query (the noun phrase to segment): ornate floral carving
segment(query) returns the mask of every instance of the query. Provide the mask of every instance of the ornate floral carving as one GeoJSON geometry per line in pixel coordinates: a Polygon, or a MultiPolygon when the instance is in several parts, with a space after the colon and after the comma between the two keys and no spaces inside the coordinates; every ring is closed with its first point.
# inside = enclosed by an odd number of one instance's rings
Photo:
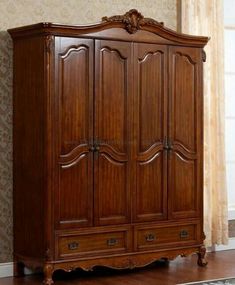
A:
{"type": "Polygon", "coordinates": [[[45,44],[45,48],[47,53],[50,53],[53,47],[53,36],[49,35],[47,36],[46,37],[45,44]]]}
{"type": "Polygon", "coordinates": [[[125,15],[117,15],[110,17],[104,17],[103,16],[102,21],[111,22],[117,22],[124,23],[125,25],[126,30],[131,34],[132,34],[138,31],[142,26],[146,25],[163,26],[163,22],[157,22],[156,20],[149,18],[144,18],[144,16],[139,12],[135,9],[133,9],[123,14],[125,15]]]}
{"type": "Polygon", "coordinates": [[[202,58],[203,62],[206,62],[206,53],[204,49],[202,51],[202,58]]]}
{"type": "Polygon", "coordinates": [[[187,256],[195,252],[198,249],[192,248],[186,249],[166,252],[164,253],[158,252],[140,255],[123,256],[116,259],[112,259],[108,258],[106,260],[100,259],[93,260],[75,261],[58,263],[54,264],[54,270],[62,269],[69,272],[76,269],[76,268],[80,268],[86,271],[90,271],[96,266],[102,265],[110,268],[121,269],[125,269],[127,268],[132,269],[136,267],[142,267],[150,264],[154,262],[159,259],[169,260],[173,260],[179,255],[183,256],[187,256]]]}

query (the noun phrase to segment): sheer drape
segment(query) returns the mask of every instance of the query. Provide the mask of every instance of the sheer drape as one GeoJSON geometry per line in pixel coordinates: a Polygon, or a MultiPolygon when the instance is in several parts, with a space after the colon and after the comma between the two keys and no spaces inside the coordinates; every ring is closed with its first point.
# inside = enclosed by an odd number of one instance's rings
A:
{"type": "Polygon", "coordinates": [[[226,244],[228,241],[228,219],[227,214],[228,210],[227,203],[226,177],[225,160],[225,149],[224,134],[225,128],[224,105],[224,46],[223,7],[223,0],[181,0],[181,28],[183,33],[208,36],[211,38],[205,49],[207,56],[207,60],[204,66],[204,229],[206,236],[206,245],[221,244],[226,244]]]}

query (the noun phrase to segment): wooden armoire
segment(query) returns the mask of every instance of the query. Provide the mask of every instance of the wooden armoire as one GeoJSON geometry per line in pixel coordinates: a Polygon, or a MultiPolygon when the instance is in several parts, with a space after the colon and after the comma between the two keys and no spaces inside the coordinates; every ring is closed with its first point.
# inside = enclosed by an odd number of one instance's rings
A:
{"type": "Polygon", "coordinates": [[[184,35],[166,28],[164,24],[143,16],[134,9],[123,15],[104,17],[101,23],[87,26],[73,26],[49,23],[41,23],[9,30],[14,42],[14,246],[15,274],[22,275],[24,266],[44,269],[46,285],[52,284],[52,273],[58,269],[69,271],[79,267],[89,271],[95,266],[105,266],[115,268],[131,268],[143,266],[161,258],[169,259],[197,252],[199,265],[206,265],[203,228],[203,63],[205,56],[203,49],[209,38],[184,35]]]}

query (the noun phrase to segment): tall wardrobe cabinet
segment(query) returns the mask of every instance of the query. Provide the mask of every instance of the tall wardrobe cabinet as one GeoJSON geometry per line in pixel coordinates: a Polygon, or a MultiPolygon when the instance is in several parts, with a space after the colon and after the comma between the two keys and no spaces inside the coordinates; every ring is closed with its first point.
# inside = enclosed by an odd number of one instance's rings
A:
{"type": "Polygon", "coordinates": [[[133,9],[123,15],[103,18],[101,23],[87,26],[72,26],[48,23],[41,23],[9,30],[14,42],[14,245],[15,275],[21,274],[24,266],[44,269],[46,285],[53,284],[52,275],[56,269],[71,270],[80,267],[87,270],[99,265],[115,268],[130,268],[143,266],[161,258],[167,259],[198,252],[198,265],[205,265],[203,241],[203,114],[203,63],[205,56],[203,49],[209,38],[184,35],[165,28],[163,24],[149,18],[144,18],[138,11],[133,9]]]}

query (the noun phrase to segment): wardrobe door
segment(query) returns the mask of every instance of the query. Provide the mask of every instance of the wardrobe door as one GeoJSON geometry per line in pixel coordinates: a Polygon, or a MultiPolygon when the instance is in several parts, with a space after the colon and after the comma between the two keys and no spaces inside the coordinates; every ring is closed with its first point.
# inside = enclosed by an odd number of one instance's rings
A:
{"type": "Polygon", "coordinates": [[[202,64],[201,49],[197,48],[183,47],[170,47],[169,52],[169,79],[170,83],[169,98],[169,145],[170,149],[169,154],[169,192],[170,197],[169,204],[169,214],[171,218],[180,218],[197,217],[202,209],[201,205],[203,188],[202,182],[203,160],[203,140],[202,136],[203,132],[203,125],[202,121],[203,113],[202,80],[202,64]]]}
{"type": "Polygon", "coordinates": [[[166,143],[167,133],[167,46],[152,44],[135,43],[134,48],[134,128],[133,163],[134,175],[132,180],[133,184],[133,189],[135,193],[133,197],[133,216],[135,221],[141,221],[162,220],[167,218],[167,150],[163,148],[166,143]]]}
{"type": "Polygon", "coordinates": [[[95,150],[94,163],[95,169],[94,176],[95,188],[94,193],[95,197],[95,221],[96,225],[118,224],[130,222],[130,170],[131,126],[132,102],[132,89],[131,43],[124,42],[95,40],[95,63],[96,67],[95,72],[95,121],[94,138],[95,150]]]}
{"type": "Polygon", "coordinates": [[[93,152],[89,151],[92,144],[93,132],[93,60],[94,44],[93,40],[61,37],[57,37],[55,41],[55,67],[56,85],[55,87],[58,105],[56,107],[56,119],[58,122],[58,136],[57,140],[58,144],[57,152],[58,162],[58,183],[55,196],[56,202],[56,217],[57,227],[62,228],[69,228],[85,226],[91,226],[93,223],[93,152]]]}

